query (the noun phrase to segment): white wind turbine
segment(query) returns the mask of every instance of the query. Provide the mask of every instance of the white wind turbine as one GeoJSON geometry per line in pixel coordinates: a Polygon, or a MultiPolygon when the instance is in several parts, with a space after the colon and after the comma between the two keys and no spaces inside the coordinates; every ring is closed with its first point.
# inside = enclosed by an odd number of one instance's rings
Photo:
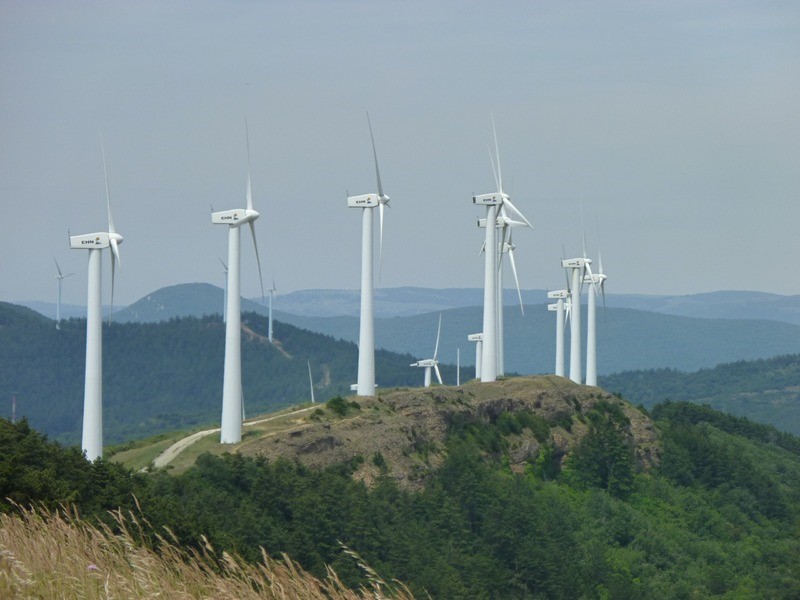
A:
{"type": "Polygon", "coordinates": [[[548,292],[548,299],[557,299],[557,302],[548,305],[548,310],[556,312],[557,321],[556,322],[556,345],[555,368],[555,374],[563,377],[565,373],[564,353],[565,329],[565,302],[569,297],[569,290],[566,289],[548,292]]]}
{"type": "Polygon", "coordinates": [[[82,440],[82,448],[88,460],[93,461],[103,456],[102,383],[102,348],[101,253],[104,248],[111,248],[111,303],[113,308],[114,281],[116,264],[120,259],[118,246],[123,242],[123,236],[116,232],[111,212],[109,187],[104,149],[101,138],[101,144],[107,201],[108,223],[108,231],[73,236],[69,236],[70,249],[88,249],[87,325],[86,338],[85,382],[82,440]]]}
{"type": "Polygon", "coordinates": [[[310,359],[307,359],[307,363],[309,378],[310,389],[311,403],[315,404],[314,386],[310,364],[310,359]]]}
{"type": "MultiPolygon", "coordinates": [[[[495,381],[499,373],[499,347],[498,306],[499,286],[499,253],[506,241],[504,237],[498,245],[496,232],[497,227],[485,226],[485,265],[483,321],[483,336],[481,370],[480,378],[482,382],[495,381]]],[[[499,152],[493,116],[492,121],[495,147],[496,169],[494,159],[492,163],[498,192],[473,196],[473,204],[486,206],[487,211],[484,224],[498,223],[498,217],[506,219],[505,213],[499,213],[501,207],[505,206],[529,226],[533,227],[511,202],[509,196],[503,191],[499,152]]]]}
{"type": "Polygon", "coordinates": [[[391,200],[383,191],[371,123],[367,114],[375,165],[378,193],[347,197],[348,207],[362,209],[362,243],[360,325],[358,351],[358,375],[355,392],[359,396],[375,396],[374,314],[373,305],[373,217],[372,210],[377,207],[379,211],[379,270],[382,263],[382,243],[384,207],[391,200]]]}
{"type": "Polygon", "coordinates": [[[240,256],[241,228],[245,223],[249,224],[253,240],[263,299],[264,295],[260,261],[255,234],[254,221],[261,215],[253,209],[249,141],[249,135],[246,122],[246,133],[248,165],[246,199],[248,206],[244,209],[234,209],[212,213],[211,218],[212,224],[220,224],[229,226],[228,243],[228,273],[226,289],[227,294],[226,315],[225,319],[226,327],[223,391],[220,441],[224,444],[238,443],[241,439],[243,409],[241,375],[241,325],[240,256]]]}
{"type": "MultiPolygon", "coordinates": [[[[273,342],[273,300],[274,294],[277,290],[275,284],[274,274],[273,273],[272,281],[272,285],[269,289],[269,302],[268,325],[268,338],[270,342],[273,342]]],[[[313,397],[313,391],[312,394],[313,397]]]]}
{"type": "Polygon", "coordinates": [[[591,270],[584,278],[585,282],[592,284],[592,288],[589,289],[588,296],[587,323],[587,348],[586,371],[586,385],[597,386],[596,343],[596,299],[598,294],[602,294],[604,307],[605,305],[604,283],[607,278],[603,271],[601,254],[599,257],[599,272],[596,274],[591,274],[591,270]]]}
{"type": "Polygon", "coordinates": [[[73,275],[74,273],[63,274],[54,256],[55,265],[57,269],[57,275],[55,275],[58,285],[57,307],[56,314],[56,329],[60,329],[60,308],[62,292],[62,280],[67,277],[73,275]]]}
{"type": "Polygon", "coordinates": [[[439,318],[436,341],[433,357],[434,358],[421,360],[410,365],[412,367],[417,367],[424,368],[424,387],[430,387],[431,383],[431,369],[435,370],[436,376],[440,385],[443,385],[443,383],[438,366],[438,361],[437,359],[441,328],[441,315],[440,313],[439,318]]]}

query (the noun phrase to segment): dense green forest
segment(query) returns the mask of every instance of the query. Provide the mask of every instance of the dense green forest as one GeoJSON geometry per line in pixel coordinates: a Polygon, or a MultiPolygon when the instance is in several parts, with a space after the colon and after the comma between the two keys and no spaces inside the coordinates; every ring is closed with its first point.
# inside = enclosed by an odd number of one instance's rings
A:
{"type": "MultiPolygon", "coordinates": [[[[104,438],[110,444],[151,436],[160,432],[217,423],[220,419],[225,332],[219,317],[185,317],[158,323],[115,323],[103,327],[104,438]]],[[[17,416],[27,416],[32,426],[65,443],[80,442],[83,396],[85,340],[85,319],[64,320],[57,331],[52,321],[24,307],[0,302],[0,393],[4,398],[2,415],[10,415],[10,394],[17,393],[17,416]]],[[[262,315],[243,313],[242,370],[244,403],[248,416],[310,400],[307,359],[310,363],[317,396],[321,401],[338,394],[348,394],[357,372],[357,345],[275,321],[274,326],[275,346],[267,342],[268,320],[262,315]]],[[[421,370],[408,367],[415,358],[380,350],[375,353],[378,384],[385,387],[422,385],[421,370]]],[[[455,379],[454,366],[440,365],[444,377],[455,379]]]]}
{"type": "MultiPolygon", "coordinates": [[[[163,472],[135,474],[104,460],[89,464],[75,450],[55,445],[23,423],[0,422],[0,496],[23,504],[73,502],[86,519],[107,519],[106,509],[123,506],[152,528],[151,544],[158,545],[157,533],[166,525],[182,544],[199,546],[204,534],[213,545],[257,561],[261,545],[271,554],[284,552],[318,575],[330,563],[348,583],[357,584],[364,575],[339,543],[357,551],[384,579],[399,578],[421,597],[426,591],[436,598],[800,598],[800,440],[766,426],[687,403],[662,404],[652,410],[663,448],[659,467],[644,473],[637,468],[623,413],[618,406],[600,402],[584,416],[589,433],[561,465],[546,450],[520,474],[508,470],[508,439],[522,428],[536,428],[542,424],[521,414],[502,413],[492,421],[452,423],[445,462],[417,493],[403,490],[385,476],[370,489],[350,478],[353,463],[317,472],[283,460],[271,463],[238,455],[202,456],[197,465],[179,476],[163,472]]],[[[357,458],[381,465],[381,455],[357,458]]],[[[5,500],[1,510],[15,510],[5,500]]]]}
{"type": "Polygon", "coordinates": [[[800,435],[800,355],[792,354],[750,361],[740,361],[687,373],[669,369],[657,369],[638,371],[628,371],[600,377],[598,382],[604,389],[619,393],[633,402],[649,407],[666,400],[683,401],[708,404],[719,410],[769,424],[795,435],[800,435]]]}

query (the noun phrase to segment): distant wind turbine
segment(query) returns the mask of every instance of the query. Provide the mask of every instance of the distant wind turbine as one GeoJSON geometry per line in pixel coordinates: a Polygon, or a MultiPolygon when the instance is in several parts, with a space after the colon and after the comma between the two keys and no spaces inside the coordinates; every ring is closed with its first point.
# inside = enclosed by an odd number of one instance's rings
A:
{"type": "Polygon", "coordinates": [[[54,276],[57,280],[58,288],[57,304],[56,319],[56,329],[60,329],[60,310],[62,290],[62,280],[67,277],[72,275],[75,273],[62,274],[62,272],[55,257],[53,257],[57,271],[57,275],[54,276]]]}
{"type": "Polygon", "coordinates": [[[105,180],[108,218],[108,231],[73,236],[69,237],[71,249],[89,249],[88,265],[87,316],[85,379],[82,446],[88,460],[93,461],[103,456],[102,384],[102,316],[101,293],[101,251],[106,248],[111,248],[111,304],[113,308],[113,301],[116,264],[120,259],[118,246],[123,242],[123,236],[116,232],[111,211],[109,186],[104,149],[101,137],[101,147],[105,180]]]}
{"type": "Polygon", "coordinates": [[[374,310],[373,303],[373,208],[379,208],[379,265],[382,265],[382,244],[384,207],[391,199],[383,191],[371,123],[367,114],[374,159],[378,193],[347,197],[348,207],[362,209],[362,249],[361,272],[361,292],[358,355],[358,375],[355,393],[359,396],[375,396],[374,310]]]}
{"type": "Polygon", "coordinates": [[[246,208],[212,212],[211,218],[212,224],[229,225],[228,240],[228,267],[226,291],[227,298],[226,311],[226,335],[220,443],[224,444],[237,443],[241,440],[243,406],[241,375],[241,319],[240,260],[241,228],[245,223],[249,225],[254,245],[263,300],[264,294],[263,281],[255,231],[254,222],[260,215],[253,207],[250,158],[249,135],[245,121],[248,165],[247,171],[246,208]]]}
{"type": "Polygon", "coordinates": [[[410,365],[412,367],[417,367],[424,368],[424,387],[430,387],[431,383],[431,369],[435,370],[436,376],[440,385],[443,385],[442,379],[439,371],[437,358],[438,354],[438,348],[440,339],[441,325],[441,315],[440,313],[438,324],[437,334],[433,358],[421,360],[410,365]]]}
{"type": "Polygon", "coordinates": [[[565,331],[565,301],[569,296],[569,290],[560,290],[548,292],[548,299],[557,299],[557,302],[548,305],[548,310],[556,312],[556,345],[555,368],[555,374],[563,377],[565,373],[564,353],[565,331]]]}
{"type": "Polygon", "coordinates": [[[314,387],[311,369],[310,364],[310,359],[307,359],[307,362],[309,378],[310,391],[311,401],[312,404],[315,404],[314,387]]]}

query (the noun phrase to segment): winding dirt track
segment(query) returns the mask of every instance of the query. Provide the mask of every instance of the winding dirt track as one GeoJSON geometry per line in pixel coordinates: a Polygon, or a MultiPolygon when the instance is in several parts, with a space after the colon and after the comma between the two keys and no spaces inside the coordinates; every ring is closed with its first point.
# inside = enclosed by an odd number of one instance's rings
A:
{"type": "MultiPolygon", "coordinates": [[[[155,468],[160,468],[164,467],[174,460],[182,451],[197,441],[209,435],[220,431],[220,427],[197,432],[186,437],[171,445],[158,456],[154,459],[153,464],[155,468]]],[[[282,413],[254,421],[246,422],[242,425],[246,427],[302,413],[318,408],[318,405],[311,406],[286,413],[282,413]]]]}

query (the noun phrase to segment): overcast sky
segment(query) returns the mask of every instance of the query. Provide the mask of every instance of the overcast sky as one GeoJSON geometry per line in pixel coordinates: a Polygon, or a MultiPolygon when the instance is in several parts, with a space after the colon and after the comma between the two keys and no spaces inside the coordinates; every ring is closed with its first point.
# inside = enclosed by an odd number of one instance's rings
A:
{"type": "MultiPolygon", "coordinates": [[[[514,233],[522,288],[557,288],[565,281],[558,265],[563,245],[571,256],[581,253],[580,204],[584,209],[589,255],[601,248],[609,293],[686,294],[730,288],[800,294],[796,257],[800,248],[800,7],[797,1],[532,2],[330,1],[257,2],[30,2],[0,1],[0,300],[55,300],[54,255],[71,277],[65,280],[63,302],[85,304],[87,252],[68,249],[67,235],[107,230],[100,136],[104,136],[115,224],[125,238],[115,294],[119,304],[128,304],[163,286],[186,282],[224,283],[218,258],[227,259],[227,229],[210,223],[209,204],[219,210],[244,206],[246,174],[245,117],[249,123],[257,235],[266,282],[274,274],[279,292],[313,288],[359,288],[361,214],[346,207],[345,195],[377,191],[365,111],[372,119],[384,187],[393,200],[386,220],[382,286],[481,287],[483,264],[471,195],[495,190],[487,146],[491,139],[490,111],[496,119],[505,188],[536,229],[514,233]]],[[[258,279],[249,231],[242,235],[242,294],[258,296],[258,279]]],[[[104,254],[104,302],[108,302],[109,258],[104,254]]]]}

